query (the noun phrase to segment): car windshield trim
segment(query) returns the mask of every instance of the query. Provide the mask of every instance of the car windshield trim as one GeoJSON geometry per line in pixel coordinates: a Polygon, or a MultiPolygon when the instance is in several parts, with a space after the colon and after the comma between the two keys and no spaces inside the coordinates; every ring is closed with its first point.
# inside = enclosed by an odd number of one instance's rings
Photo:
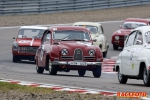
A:
{"type": "Polygon", "coordinates": [[[89,33],[83,30],[56,30],[58,31],[54,31],[53,34],[53,38],[54,40],[67,41],[90,41],[91,39],[89,33]]]}
{"type": "Polygon", "coordinates": [[[122,26],[122,28],[127,29],[134,29],[140,26],[147,26],[147,24],[143,22],[124,22],[122,26]]]}
{"type": "Polygon", "coordinates": [[[18,38],[40,38],[41,39],[43,35],[45,30],[43,29],[32,29],[28,28],[30,29],[26,28],[22,28],[24,29],[20,29],[18,34],[17,37],[18,38]]]}

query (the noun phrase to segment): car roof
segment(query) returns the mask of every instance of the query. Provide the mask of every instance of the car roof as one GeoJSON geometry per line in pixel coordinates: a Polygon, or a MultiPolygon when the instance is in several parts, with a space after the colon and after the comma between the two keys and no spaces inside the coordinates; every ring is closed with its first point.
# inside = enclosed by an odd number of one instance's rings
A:
{"type": "Polygon", "coordinates": [[[83,27],[73,26],[53,26],[48,28],[51,30],[76,30],[89,31],[87,29],[83,27]]]}
{"type": "Polygon", "coordinates": [[[128,18],[123,22],[129,21],[142,22],[146,22],[146,23],[150,22],[150,20],[149,19],[137,18],[128,18]]]}
{"type": "Polygon", "coordinates": [[[49,28],[46,27],[36,26],[23,26],[19,28],[22,29],[41,29],[45,30],[49,28]]]}
{"type": "Polygon", "coordinates": [[[87,25],[98,26],[102,24],[95,22],[94,22],[76,22],[72,25],[87,25]]]}
{"type": "Polygon", "coordinates": [[[138,27],[133,30],[140,30],[140,31],[145,33],[146,32],[150,31],[150,26],[140,26],[142,27],[138,27]]]}

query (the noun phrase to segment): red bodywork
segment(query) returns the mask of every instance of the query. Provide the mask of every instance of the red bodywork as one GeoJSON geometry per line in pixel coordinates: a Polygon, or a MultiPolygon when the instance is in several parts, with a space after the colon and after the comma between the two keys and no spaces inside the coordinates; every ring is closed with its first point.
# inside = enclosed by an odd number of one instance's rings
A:
{"type": "MultiPolygon", "coordinates": [[[[57,41],[52,38],[48,42],[44,42],[39,48],[37,52],[36,59],[37,66],[44,67],[47,69],[46,67],[48,67],[46,63],[46,60],[50,60],[51,62],[56,61],[74,61],[73,54],[74,56],[74,50],[78,48],[82,50],[83,54],[83,61],[90,62],[96,62],[99,58],[99,62],[102,62],[103,60],[102,52],[101,51],[99,47],[94,45],[92,40],[90,36],[90,40],[89,42],[79,41],[57,41]],[[69,51],[66,57],[61,54],[61,51],[64,47],[65,48],[69,51]],[[89,56],[89,52],[88,54],[89,49],[91,49],[95,50],[95,55],[90,58],[88,58],[89,56]],[[85,45],[89,43],[90,43],[93,45],[88,46],[89,45],[85,45]]],[[[53,34],[54,30],[76,30],[88,32],[89,36],[90,34],[90,32],[85,28],[73,26],[58,26],[54,27],[51,27],[47,30],[50,31],[51,37],[53,37],[53,34]]],[[[63,70],[67,69],[72,70],[82,69],[91,70],[96,67],[94,66],[77,66],[63,65],[59,65],[59,67],[63,70]]]]}
{"type": "Polygon", "coordinates": [[[23,60],[27,60],[34,61],[35,59],[35,57],[36,51],[41,44],[41,39],[37,38],[31,39],[33,38],[16,38],[15,42],[13,42],[18,44],[18,50],[14,51],[16,50],[13,50],[13,44],[12,47],[12,52],[13,56],[15,56],[16,57],[18,61],[23,60]]]}
{"type": "MultiPolygon", "coordinates": [[[[121,26],[120,29],[114,32],[112,35],[111,43],[114,45],[121,46],[119,47],[124,47],[124,43],[126,36],[134,29],[123,29],[121,26]],[[115,40],[115,36],[119,36],[120,37],[119,40],[115,40]]],[[[127,19],[122,23],[127,22],[142,22],[148,24],[146,25],[150,25],[150,20],[137,18],[129,18],[127,19]]]]}

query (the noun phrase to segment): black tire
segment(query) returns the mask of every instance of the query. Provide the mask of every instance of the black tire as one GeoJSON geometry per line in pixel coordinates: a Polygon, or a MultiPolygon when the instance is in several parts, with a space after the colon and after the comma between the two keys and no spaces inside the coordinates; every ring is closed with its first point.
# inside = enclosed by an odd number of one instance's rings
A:
{"type": "Polygon", "coordinates": [[[103,51],[103,57],[106,57],[107,55],[107,49],[104,53],[103,51]]]}
{"type": "Polygon", "coordinates": [[[118,69],[118,80],[120,83],[121,84],[126,84],[126,83],[128,79],[128,78],[120,73],[120,69],[118,69]]]}
{"type": "Polygon", "coordinates": [[[87,70],[81,69],[77,71],[79,72],[78,73],[80,77],[83,77],[85,75],[86,71],[87,70]]]}
{"type": "Polygon", "coordinates": [[[15,62],[16,64],[17,60],[17,56],[13,55],[13,62],[15,62]]]}
{"type": "Polygon", "coordinates": [[[143,81],[145,86],[149,87],[150,85],[150,70],[147,70],[145,66],[143,72],[143,81]]]}
{"type": "Polygon", "coordinates": [[[118,50],[118,46],[114,44],[113,43],[113,48],[114,50],[118,50]]]}
{"type": "Polygon", "coordinates": [[[44,70],[44,68],[42,67],[36,66],[36,69],[37,73],[43,74],[44,70]]]}
{"type": "Polygon", "coordinates": [[[58,65],[51,65],[51,69],[49,66],[49,74],[52,75],[56,75],[59,67],[58,65]]]}
{"type": "Polygon", "coordinates": [[[96,67],[92,72],[94,77],[96,78],[100,78],[101,74],[101,65],[97,66],[96,67]]]}

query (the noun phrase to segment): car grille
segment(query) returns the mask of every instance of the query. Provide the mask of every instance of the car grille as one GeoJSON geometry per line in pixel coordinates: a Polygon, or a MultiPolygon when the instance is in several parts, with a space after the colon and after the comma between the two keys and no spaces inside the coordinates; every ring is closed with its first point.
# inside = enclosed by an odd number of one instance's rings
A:
{"type": "MultiPolygon", "coordinates": [[[[95,60],[95,56],[84,56],[84,60],[87,61],[94,61],[95,60]]],[[[73,60],[73,56],[61,56],[61,60],[65,60],[72,61],[73,60]]]]}
{"type": "Polygon", "coordinates": [[[84,56],[84,60],[95,60],[95,56],[84,56]]]}
{"type": "Polygon", "coordinates": [[[37,47],[30,47],[26,46],[28,47],[19,47],[19,53],[32,53],[33,54],[34,53],[35,54],[37,49],[39,48],[37,47]]]}
{"type": "Polygon", "coordinates": [[[74,54],[74,60],[83,60],[83,53],[81,49],[75,49],[74,54]]]}

